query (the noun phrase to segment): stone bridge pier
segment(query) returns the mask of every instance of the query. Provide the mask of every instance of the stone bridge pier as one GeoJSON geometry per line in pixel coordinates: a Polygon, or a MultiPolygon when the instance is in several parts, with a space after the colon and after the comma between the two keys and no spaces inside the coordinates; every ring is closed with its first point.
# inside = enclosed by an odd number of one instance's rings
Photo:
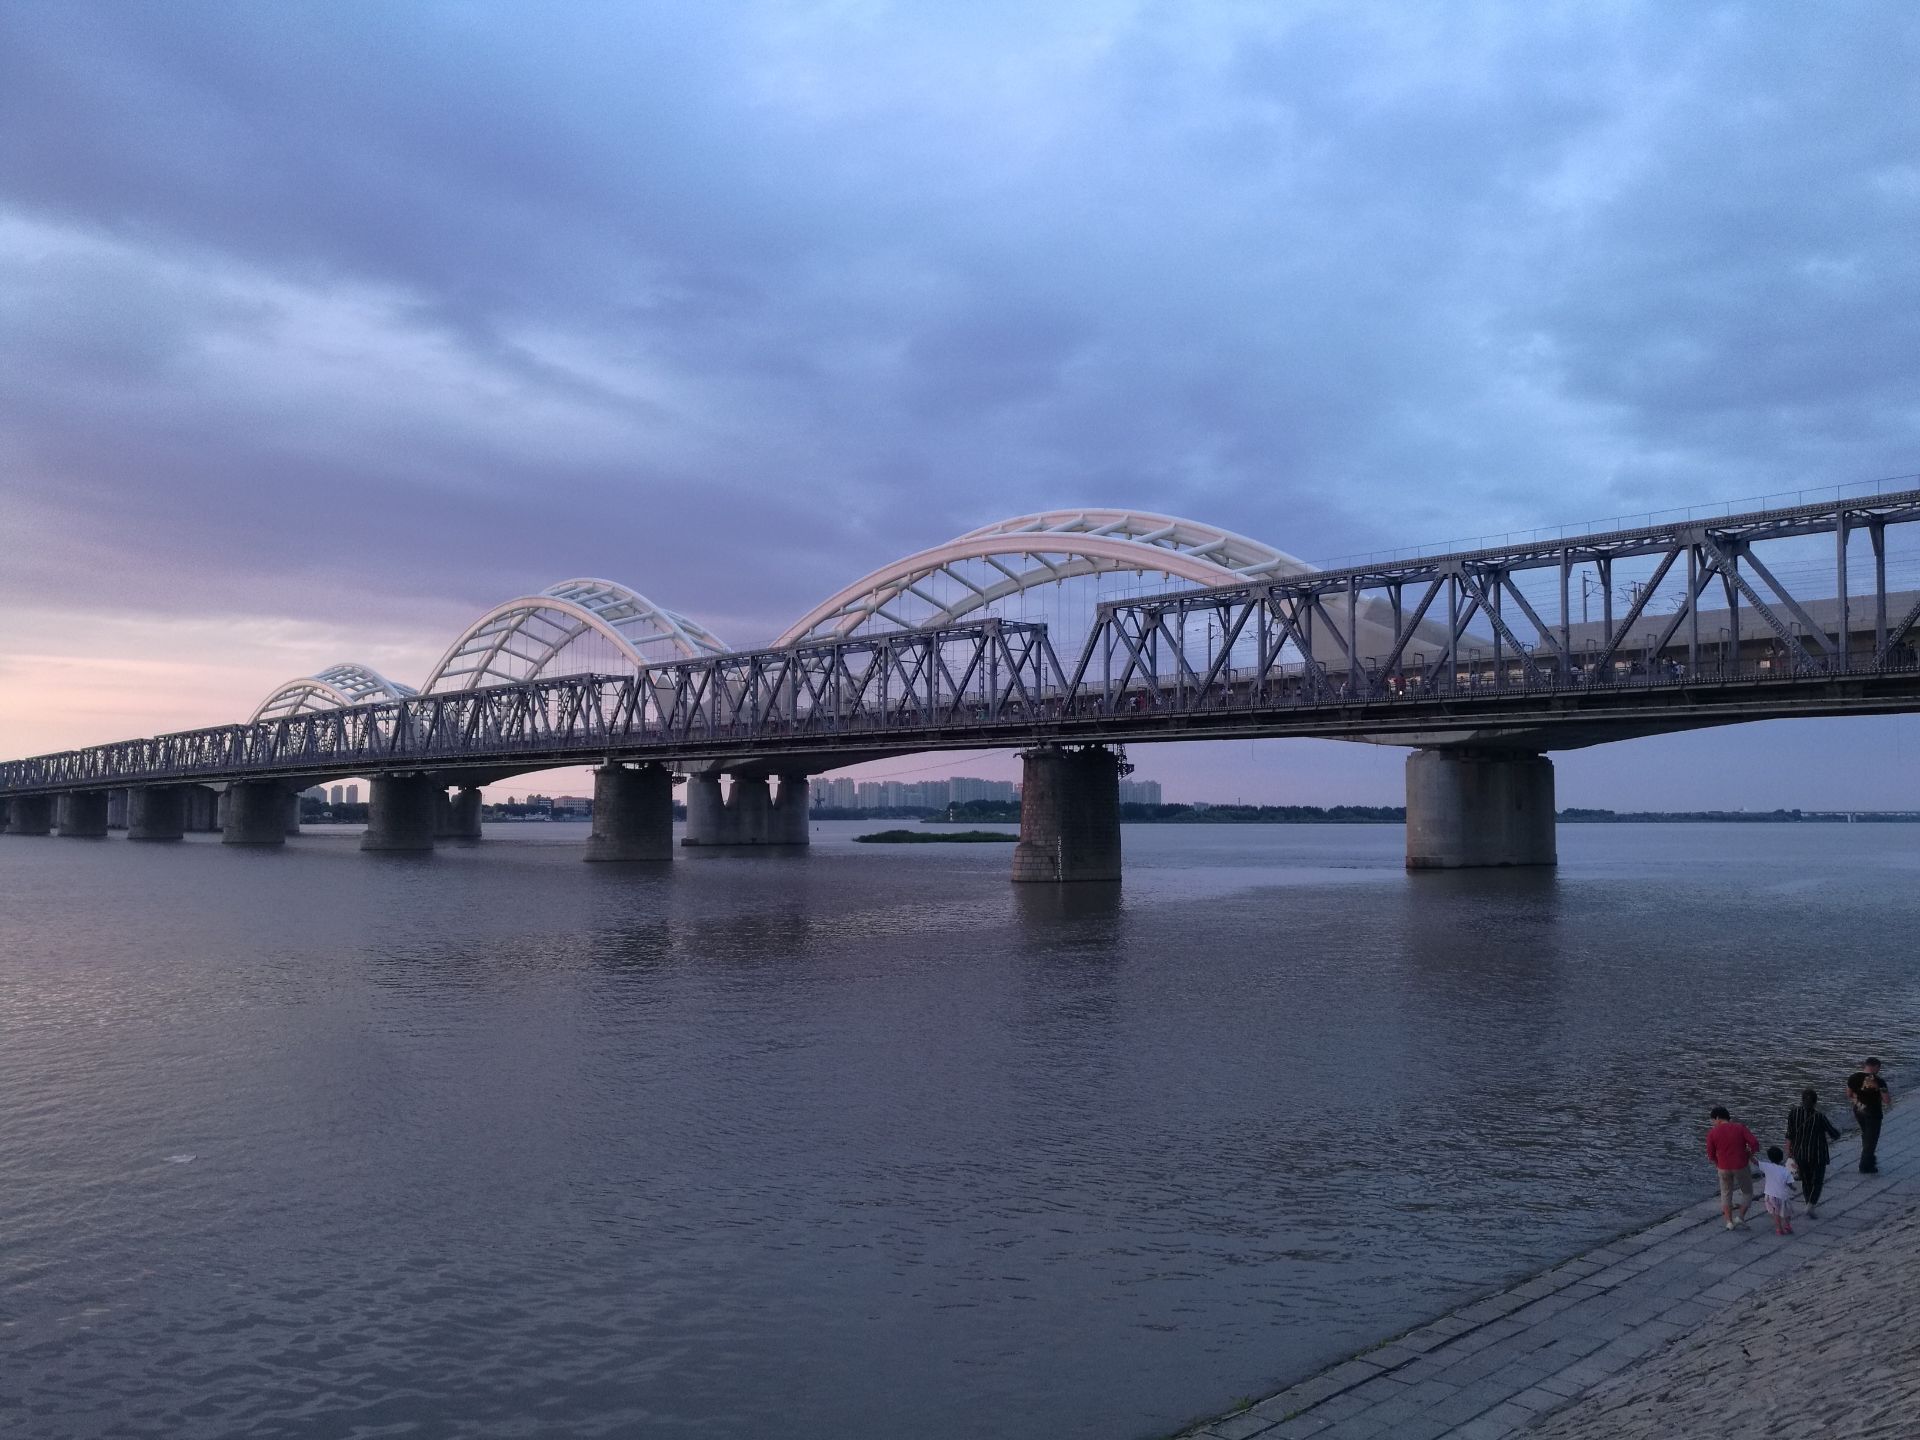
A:
{"type": "Polygon", "coordinates": [[[1418,749],[1408,756],[1406,768],[1406,867],[1410,870],[1556,865],[1557,859],[1554,776],[1552,761],[1542,753],[1467,749],[1418,749]]]}
{"type": "Polygon", "coordinates": [[[444,802],[444,788],[432,776],[417,773],[370,776],[369,819],[359,847],[364,851],[405,852],[432,852],[444,802]]]}
{"type": "Polygon", "coordinates": [[[185,832],[210,833],[222,829],[221,801],[222,793],[206,785],[190,784],[177,787],[182,799],[182,821],[185,832]]]}
{"type": "Polygon", "coordinates": [[[51,832],[55,798],[50,795],[20,795],[12,797],[6,808],[7,832],[15,835],[44,836],[51,832]]]}
{"type": "Polygon", "coordinates": [[[452,839],[477,842],[483,835],[481,812],[482,798],[478,786],[460,786],[450,792],[442,791],[439,797],[435,833],[436,839],[452,839]]]}
{"type": "Polygon", "coordinates": [[[672,814],[673,776],[663,767],[654,763],[634,768],[611,761],[595,770],[593,824],[584,859],[593,862],[668,862],[673,859],[672,814]]]}
{"type": "Polygon", "coordinates": [[[772,792],[767,775],[732,775],[729,793],[722,800],[719,774],[699,773],[688,776],[687,827],[681,844],[686,847],[797,847],[809,845],[807,775],[798,773],[782,774],[777,798],[772,792]]]}
{"type": "Polygon", "coordinates": [[[289,832],[287,801],[290,792],[282,781],[248,781],[233,783],[224,793],[223,844],[263,846],[283,845],[289,832]]]}
{"type": "Polygon", "coordinates": [[[1011,879],[1016,883],[1112,882],[1121,879],[1121,840],[1119,810],[1120,759],[1114,751],[1101,745],[1072,750],[1045,745],[1022,753],[1023,769],[1020,839],[1014,850],[1011,879]]]}
{"type": "Polygon", "coordinates": [[[63,837],[103,838],[108,832],[108,796],[106,791],[77,791],[63,794],[59,798],[57,808],[57,831],[63,837]]]}
{"type": "Polygon", "coordinates": [[[182,839],[186,828],[187,810],[187,787],[175,785],[130,787],[128,794],[128,839],[142,841],[166,841],[182,839]]]}

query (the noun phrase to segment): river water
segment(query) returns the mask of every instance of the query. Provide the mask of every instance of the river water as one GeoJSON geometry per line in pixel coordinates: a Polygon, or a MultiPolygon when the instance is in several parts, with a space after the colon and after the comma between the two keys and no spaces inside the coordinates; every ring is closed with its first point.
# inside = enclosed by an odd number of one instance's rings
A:
{"type": "Polygon", "coordinates": [[[1008,846],[859,847],[856,824],[820,824],[808,856],[687,856],[659,872],[581,864],[582,826],[506,826],[429,858],[359,855],[351,834],[307,834],[279,852],[0,836],[0,1429],[24,1435],[927,1437],[1144,1437],[1222,1408],[1711,1189],[1697,1143],[1706,1105],[1724,1100],[1769,1138],[1803,1082],[1838,1100],[1842,1074],[1870,1047],[1901,1068],[1920,1044],[1920,826],[1562,826],[1559,873],[1404,874],[1398,827],[1128,827],[1124,886],[1053,891],[1007,884],[1008,846]]]}

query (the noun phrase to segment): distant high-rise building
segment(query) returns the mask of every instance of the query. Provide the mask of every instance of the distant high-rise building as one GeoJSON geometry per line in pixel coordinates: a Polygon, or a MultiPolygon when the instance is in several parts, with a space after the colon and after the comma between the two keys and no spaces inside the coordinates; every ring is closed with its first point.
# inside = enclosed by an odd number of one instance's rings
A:
{"type": "Polygon", "coordinates": [[[299,792],[300,798],[305,799],[310,799],[322,804],[327,803],[327,793],[324,786],[311,786],[299,792]]]}
{"type": "Polygon", "coordinates": [[[1121,779],[1118,788],[1118,798],[1120,803],[1130,803],[1156,806],[1162,804],[1162,786],[1156,781],[1137,781],[1121,779]]]}
{"type": "Polygon", "coordinates": [[[330,803],[335,806],[341,805],[344,801],[344,789],[342,785],[336,784],[331,787],[330,803]]]}
{"type": "Polygon", "coordinates": [[[348,805],[359,804],[359,787],[357,783],[351,783],[345,786],[345,800],[348,805]]]}
{"type": "Polygon", "coordinates": [[[954,803],[966,803],[974,801],[1012,802],[1015,798],[1015,787],[1011,781],[993,781],[970,777],[955,777],[949,781],[949,798],[954,803]]]}
{"type": "Polygon", "coordinates": [[[858,780],[842,776],[812,780],[809,789],[809,805],[815,809],[828,808],[859,811],[914,809],[943,813],[951,803],[982,800],[1010,803],[1017,799],[1017,789],[1011,781],[991,781],[967,777],[913,781],[893,780],[858,780]]]}

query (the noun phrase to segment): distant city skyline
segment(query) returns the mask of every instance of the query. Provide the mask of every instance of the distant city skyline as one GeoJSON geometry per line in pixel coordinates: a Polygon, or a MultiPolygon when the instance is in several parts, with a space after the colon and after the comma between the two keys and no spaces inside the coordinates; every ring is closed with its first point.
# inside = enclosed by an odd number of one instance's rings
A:
{"type": "Polygon", "coordinates": [[[950,805],[979,801],[1014,802],[1019,788],[1011,781],[990,780],[967,776],[912,781],[886,780],[859,780],[846,775],[812,780],[809,787],[810,809],[872,810],[913,808],[943,811],[950,805]]]}

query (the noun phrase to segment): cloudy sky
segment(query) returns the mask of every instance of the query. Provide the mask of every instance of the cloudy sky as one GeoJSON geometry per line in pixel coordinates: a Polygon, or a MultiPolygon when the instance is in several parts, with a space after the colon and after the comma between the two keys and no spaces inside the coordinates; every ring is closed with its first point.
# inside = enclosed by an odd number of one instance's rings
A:
{"type": "MultiPolygon", "coordinates": [[[[749,645],[866,569],[1004,515],[1077,502],[1170,511],[1244,531],[1308,559],[1920,471],[1920,10],[1888,5],[971,3],[79,3],[19,0],[0,8],[0,753],[13,755],[242,717],[274,682],[349,658],[417,680],[467,618],[498,600],[575,574],[613,576],[749,645]]],[[[1920,721],[1787,724],[1614,746],[1562,760],[1562,799],[1577,804],[1920,804],[1920,721]]],[[[1400,756],[1366,746],[1282,744],[1136,755],[1175,792],[1206,798],[1395,800],[1400,756]]]]}

